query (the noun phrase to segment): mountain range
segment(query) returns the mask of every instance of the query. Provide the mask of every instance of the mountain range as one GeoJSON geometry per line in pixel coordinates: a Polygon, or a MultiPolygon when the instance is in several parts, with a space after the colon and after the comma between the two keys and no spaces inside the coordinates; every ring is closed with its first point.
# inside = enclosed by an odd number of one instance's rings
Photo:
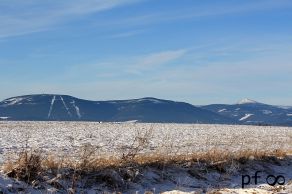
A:
{"type": "Polygon", "coordinates": [[[213,104],[200,107],[204,109],[235,120],[239,123],[242,124],[267,125],[275,125],[292,126],[292,107],[284,106],[280,106],[270,105],[258,102],[248,99],[243,99],[237,103],[229,105],[225,104],[213,104]]]}
{"type": "Polygon", "coordinates": [[[86,121],[109,122],[143,122],[166,123],[186,123],[227,124],[241,124],[264,125],[273,125],[292,126],[292,107],[286,107],[263,104],[249,99],[245,99],[235,104],[214,104],[203,106],[195,106],[188,103],[165,100],[149,97],[137,99],[126,100],[92,101],[80,99],[71,96],[65,95],[39,94],[41,95],[27,95],[10,98],[0,102],[0,120],[31,121],[86,121]]]}

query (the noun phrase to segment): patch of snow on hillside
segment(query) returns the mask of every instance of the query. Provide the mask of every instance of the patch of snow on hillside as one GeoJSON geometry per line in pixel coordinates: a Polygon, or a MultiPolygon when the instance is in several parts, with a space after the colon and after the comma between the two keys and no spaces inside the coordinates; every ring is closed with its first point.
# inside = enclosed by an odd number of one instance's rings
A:
{"type": "Polygon", "coordinates": [[[142,99],[138,99],[128,100],[125,102],[130,103],[145,102],[160,103],[164,103],[162,101],[154,98],[140,98],[142,99]]]}
{"type": "Polygon", "coordinates": [[[50,118],[52,110],[56,97],[57,96],[53,96],[50,107],[48,115],[48,118],[50,118]]]}
{"type": "Polygon", "coordinates": [[[16,98],[11,98],[4,101],[5,105],[5,106],[9,106],[19,104],[21,104],[21,101],[25,99],[26,98],[18,97],[16,98]]]}
{"type": "Polygon", "coordinates": [[[137,120],[128,120],[130,121],[120,122],[123,123],[137,123],[139,121],[137,120]]]}
{"type": "Polygon", "coordinates": [[[80,110],[78,106],[75,104],[75,100],[74,100],[71,102],[76,111],[76,113],[79,119],[81,118],[80,110]]]}
{"type": "Polygon", "coordinates": [[[226,109],[222,109],[217,112],[222,112],[226,111],[226,109]]]}
{"type": "Polygon", "coordinates": [[[253,115],[254,114],[244,114],[246,115],[238,120],[241,121],[242,121],[247,119],[253,115]]]}
{"type": "Polygon", "coordinates": [[[292,106],[277,106],[278,108],[287,109],[291,109],[292,107],[292,106]]]}
{"type": "Polygon", "coordinates": [[[72,115],[69,109],[64,100],[62,96],[60,96],[60,98],[64,106],[67,111],[68,114],[71,118],[72,115]]]}

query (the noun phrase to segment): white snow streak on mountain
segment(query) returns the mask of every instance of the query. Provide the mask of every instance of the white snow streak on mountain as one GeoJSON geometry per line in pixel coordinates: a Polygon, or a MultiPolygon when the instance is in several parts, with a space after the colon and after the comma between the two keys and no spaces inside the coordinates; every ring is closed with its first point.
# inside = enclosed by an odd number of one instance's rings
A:
{"type": "Polygon", "coordinates": [[[132,101],[134,100],[128,102],[134,102],[134,103],[138,102],[142,102],[149,101],[155,103],[162,103],[162,101],[155,99],[147,98],[143,98],[145,99],[140,99],[136,100],[132,101]]]}
{"type": "Polygon", "coordinates": [[[226,109],[222,109],[217,112],[222,112],[226,111],[226,109]]]}
{"type": "Polygon", "coordinates": [[[240,121],[245,120],[254,114],[245,114],[245,116],[238,120],[240,121]]]}
{"type": "Polygon", "coordinates": [[[68,114],[71,118],[72,115],[70,111],[69,110],[69,109],[66,104],[63,98],[62,97],[61,95],[60,98],[62,101],[64,106],[67,111],[68,114]]]}
{"type": "Polygon", "coordinates": [[[50,107],[48,115],[48,118],[50,118],[52,110],[56,97],[57,96],[53,96],[50,107]]]}
{"type": "Polygon", "coordinates": [[[73,99],[72,104],[76,111],[76,113],[79,119],[81,118],[80,110],[78,106],[75,104],[75,99],[74,101],[73,99]]]}
{"type": "Polygon", "coordinates": [[[26,98],[17,97],[19,98],[12,98],[5,101],[3,102],[6,103],[5,106],[9,106],[19,104],[21,104],[21,101],[25,99],[26,98]]]}

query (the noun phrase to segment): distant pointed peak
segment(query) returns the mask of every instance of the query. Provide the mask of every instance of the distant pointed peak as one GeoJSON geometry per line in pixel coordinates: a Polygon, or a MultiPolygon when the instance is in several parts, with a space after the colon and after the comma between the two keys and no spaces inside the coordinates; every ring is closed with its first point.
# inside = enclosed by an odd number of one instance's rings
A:
{"type": "Polygon", "coordinates": [[[246,98],[244,99],[243,99],[237,102],[237,104],[256,104],[259,102],[246,98]]]}

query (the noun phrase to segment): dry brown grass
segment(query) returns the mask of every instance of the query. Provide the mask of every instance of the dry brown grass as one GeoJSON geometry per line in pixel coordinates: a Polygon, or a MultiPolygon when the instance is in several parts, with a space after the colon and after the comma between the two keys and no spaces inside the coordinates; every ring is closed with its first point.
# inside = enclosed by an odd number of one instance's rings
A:
{"type": "Polygon", "coordinates": [[[43,170],[43,166],[42,165],[43,159],[41,154],[37,151],[33,151],[29,152],[30,151],[24,151],[19,154],[19,158],[15,161],[9,161],[3,165],[3,169],[5,173],[6,172],[8,176],[16,178],[19,180],[24,181],[30,183],[35,180],[37,179],[37,178],[43,170]]]}
{"type": "Polygon", "coordinates": [[[36,183],[41,184],[44,182],[59,190],[67,190],[62,181],[67,182],[69,194],[78,192],[78,185],[82,181],[86,185],[101,183],[105,185],[113,190],[126,189],[128,182],[137,182],[141,177],[145,167],[156,168],[161,174],[162,179],[167,178],[167,169],[178,168],[187,168],[189,174],[203,180],[205,176],[201,174],[201,171],[206,172],[213,170],[222,173],[238,172],[241,166],[250,161],[256,160],[273,162],[286,157],[286,152],[282,150],[277,150],[269,152],[247,150],[234,153],[230,153],[223,150],[214,150],[204,153],[180,154],[171,155],[162,153],[142,154],[135,154],[131,159],[122,157],[99,157],[94,154],[94,151],[87,147],[82,152],[79,158],[74,158],[56,157],[51,154],[47,155],[38,151],[28,151],[20,153],[17,160],[11,160],[5,163],[2,170],[10,177],[30,183],[34,188],[36,183]],[[45,180],[45,177],[50,177],[50,180],[45,180]],[[199,165],[200,172],[196,169],[199,165]]]}
{"type": "Polygon", "coordinates": [[[131,156],[131,160],[128,159],[113,157],[102,158],[94,156],[93,152],[84,151],[84,152],[79,159],[61,158],[55,157],[52,155],[45,155],[38,151],[29,151],[20,153],[18,159],[14,161],[7,161],[3,166],[3,171],[10,174],[10,176],[27,181],[34,179],[41,173],[45,171],[51,170],[52,172],[56,172],[60,169],[64,168],[73,169],[76,171],[86,173],[95,171],[99,171],[104,169],[136,166],[142,166],[179,165],[188,163],[193,164],[199,162],[201,163],[212,164],[222,163],[227,164],[233,161],[237,161],[243,163],[250,160],[269,160],[272,158],[280,159],[288,156],[288,152],[281,150],[276,150],[268,152],[267,151],[247,150],[234,153],[229,153],[222,150],[212,150],[206,153],[198,153],[175,155],[170,155],[158,153],[148,154],[138,154],[134,156],[131,156]]]}

